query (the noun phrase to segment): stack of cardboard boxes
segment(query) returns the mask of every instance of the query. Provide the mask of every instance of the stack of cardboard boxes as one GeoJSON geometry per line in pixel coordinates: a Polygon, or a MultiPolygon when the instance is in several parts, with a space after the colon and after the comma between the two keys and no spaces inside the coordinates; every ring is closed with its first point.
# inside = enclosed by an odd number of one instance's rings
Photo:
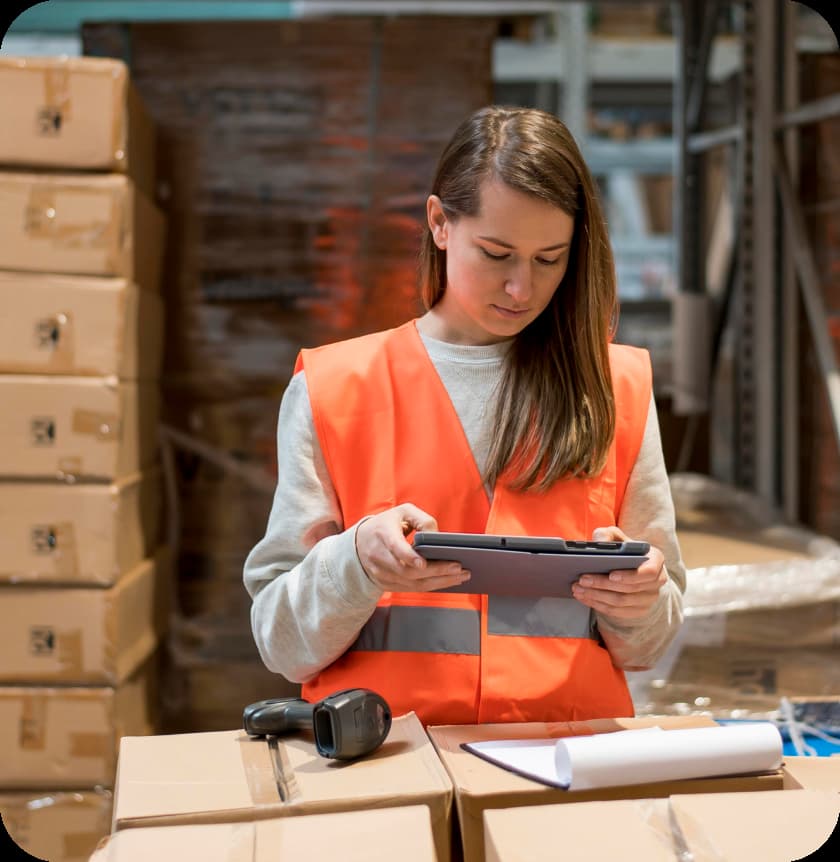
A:
{"type": "Polygon", "coordinates": [[[576,790],[551,787],[477,757],[461,746],[479,740],[549,741],[571,736],[590,736],[631,729],[648,736],[654,727],[670,730],[715,727],[710,717],[698,716],[423,727],[413,712],[395,718],[383,746],[367,757],[340,763],[318,756],[311,732],[264,739],[249,738],[243,730],[165,735],[121,740],[112,833],[90,862],[145,862],[149,859],[199,858],[221,862],[265,862],[276,859],[340,857],[347,862],[467,862],[575,859],[677,859],[684,836],[699,859],[795,859],[824,842],[840,810],[840,762],[835,758],[786,758],[783,768],[761,773],[713,776],[576,790]],[[714,844],[737,847],[739,852],[701,855],[703,830],[714,833],[714,844]],[[499,835],[489,829],[495,818],[526,818],[527,824],[499,835]],[[576,828],[559,809],[578,811],[585,828],[576,828]],[[773,855],[780,833],[787,856],[773,855]],[[613,849],[612,855],[596,855],[604,841],[613,849]],[[744,819],[749,830],[739,829],[741,821],[727,816],[731,810],[744,819]],[[772,819],[773,827],[765,829],[761,818],[772,819]],[[696,814],[699,829],[690,827],[696,814]]]}
{"type": "Polygon", "coordinates": [[[0,660],[0,808],[8,828],[31,852],[54,862],[85,859],[108,826],[119,737],[147,733],[155,727],[152,700],[154,652],[167,623],[167,549],[158,546],[161,496],[156,444],[163,307],[158,291],[165,221],[153,203],[154,133],[121,63],[106,59],[0,58],[0,88],[6,97],[0,136],[0,422],[0,622],[5,638],[0,660]]]}

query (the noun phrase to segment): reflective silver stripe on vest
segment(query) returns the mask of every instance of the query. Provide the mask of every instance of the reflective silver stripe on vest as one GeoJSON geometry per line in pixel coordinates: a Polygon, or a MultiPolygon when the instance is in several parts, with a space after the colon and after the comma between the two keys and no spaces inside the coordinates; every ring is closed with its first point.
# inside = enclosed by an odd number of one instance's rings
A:
{"type": "Polygon", "coordinates": [[[490,596],[488,604],[488,634],[541,637],[598,639],[594,616],[590,609],[573,599],[555,598],[526,598],[490,596]]]}
{"type": "Polygon", "coordinates": [[[478,611],[448,608],[391,606],[376,608],[372,616],[364,626],[351,649],[367,651],[394,651],[480,655],[480,615],[478,611]]]}

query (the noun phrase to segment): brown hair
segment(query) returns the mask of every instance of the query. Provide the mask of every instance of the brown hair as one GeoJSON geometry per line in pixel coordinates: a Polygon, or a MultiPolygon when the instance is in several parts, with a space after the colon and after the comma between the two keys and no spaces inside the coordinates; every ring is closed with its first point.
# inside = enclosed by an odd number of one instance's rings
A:
{"type": "MultiPolygon", "coordinates": [[[[615,430],[615,410],[607,347],[614,333],[617,317],[615,270],[604,220],[593,179],[571,134],[555,115],[532,109],[490,106],[476,112],[459,125],[439,161],[431,193],[438,195],[448,220],[478,215],[482,183],[496,178],[512,188],[553,204],[574,218],[574,230],[566,273],[545,310],[515,337],[506,358],[496,409],[497,432],[491,444],[484,479],[492,486],[507,468],[511,468],[511,486],[517,490],[544,490],[563,476],[592,476],[602,471],[615,430]]],[[[420,260],[422,300],[428,310],[442,298],[446,287],[446,252],[435,245],[428,224],[423,235],[420,260]]]]}

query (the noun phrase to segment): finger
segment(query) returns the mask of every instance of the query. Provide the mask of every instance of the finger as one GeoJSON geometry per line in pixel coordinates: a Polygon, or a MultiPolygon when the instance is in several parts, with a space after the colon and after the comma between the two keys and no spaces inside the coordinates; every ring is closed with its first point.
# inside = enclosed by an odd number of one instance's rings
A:
{"type": "Polygon", "coordinates": [[[413,531],[437,531],[437,522],[435,518],[415,505],[408,503],[394,507],[393,513],[399,522],[399,531],[396,535],[390,533],[383,537],[383,542],[388,548],[395,560],[404,565],[410,565],[422,570],[427,564],[425,559],[414,551],[412,545],[404,538],[413,531]]]}
{"type": "Polygon", "coordinates": [[[611,591],[622,593],[630,593],[656,589],[667,580],[664,571],[654,572],[643,572],[639,570],[616,570],[607,574],[583,574],[576,583],[585,588],[590,588],[594,590],[611,591]]]}
{"type": "Polygon", "coordinates": [[[412,566],[395,563],[384,568],[379,572],[380,580],[387,580],[392,583],[399,584],[402,590],[420,590],[425,582],[433,579],[465,577],[469,574],[457,561],[428,561],[424,569],[418,569],[412,566]]]}
{"type": "Polygon", "coordinates": [[[573,588],[573,597],[583,604],[598,612],[604,613],[610,616],[644,616],[655,602],[658,596],[658,592],[653,592],[626,594],[599,592],[589,589],[573,588]]]}
{"type": "Polygon", "coordinates": [[[456,573],[446,569],[438,569],[436,575],[421,578],[413,577],[396,577],[383,581],[383,588],[395,592],[424,592],[442,589],[460,584],[469,580],[470,576],[469,572],[460,568],[456,573]]]}
{"type": "Polygon", "coordinates": [[[626,594],[649,590],[656,580],[652,578],[647,578],[636,580],[626,578],[620,581],[613,581],[611,575],[584,575],[576,582],[583,588],[595,591],[624,593],[626,594]]]}

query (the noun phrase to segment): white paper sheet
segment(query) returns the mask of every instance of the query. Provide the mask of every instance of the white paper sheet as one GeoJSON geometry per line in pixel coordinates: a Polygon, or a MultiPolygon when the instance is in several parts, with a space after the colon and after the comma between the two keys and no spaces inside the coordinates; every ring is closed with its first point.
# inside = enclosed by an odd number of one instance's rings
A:
{"type": "Polygon", "coordinates": [[[658,727],[551,740],[497,740],[466,743],[463,748],[508,770],[550,785],[572,790],[580,790],[672,780],[763,772],[779,768],[782,761],[782,740],[777,728],[768,722],[662,731],[658,727]]]}

